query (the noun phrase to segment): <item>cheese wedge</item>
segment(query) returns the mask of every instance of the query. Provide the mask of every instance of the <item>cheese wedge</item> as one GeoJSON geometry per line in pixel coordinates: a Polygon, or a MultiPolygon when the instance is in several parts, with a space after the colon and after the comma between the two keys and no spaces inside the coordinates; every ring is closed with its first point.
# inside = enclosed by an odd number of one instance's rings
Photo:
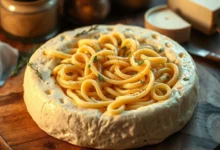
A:
{"type": "Polygon", "coordinates": [[[202,32],[209,35],[210,34],[214,33],[216,31],[216,27],[219,22],[220,18],[220,1],[218,0],[168,0],[168,6],[179,15],[181,16],[190,23],[191,23],[193,27],[202,32]]]}
{"type": "Polygon", "coordinates": [[[180,43],[186,42],[189,40],[190,36],[191,29],[191,25],[180,17],[174,12],[167,7],[166,5],[162,5],[162,6],[153,7],[145,13],[145,28],[154,30],[171,38],[176,41],[180,43]]]}

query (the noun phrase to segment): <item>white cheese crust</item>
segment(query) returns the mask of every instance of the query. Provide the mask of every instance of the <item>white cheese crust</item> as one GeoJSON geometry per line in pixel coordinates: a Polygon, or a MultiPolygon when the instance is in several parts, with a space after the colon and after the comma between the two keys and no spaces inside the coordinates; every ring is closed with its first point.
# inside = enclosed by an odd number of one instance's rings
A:
{"type": "Polygon", "coordinates": [[[159,34],[159,33],[138,27],[133,26],[119,25],[109,26],[111,25],[99,25],[98,31],[92,31],[90,35],[85,35],[75,38],[75,35],[81,31],[89,29],[89,27],[85,27],[63,33],[50,40],[38,49],[32,56],[30,60],[41,74],[43,78],[41,80],[34,70],[29,67],[26,70],[24,80],[24,98],[26,105],[28,111],[40,128],[52,136],[78,146],[102,149],[123,149],[134,148],[159,143],[172,134],[182,129],[191,117],[195,108],[198,95],[198,78],[196,66],[190,55],[177,43],[165,36],[159,34]],[[50,75],[54,67],[59,63],[59,59],[51,58],[45,55],[43,51],[50,49],[61,51],[68,52],[75,43],[81,38],[91,37],[99,33],[107,33],[113,31],[119,31],[140,41],[145,42],[158,48],[165,47],[165,53],[169,60],[176,63],[179,67],[180,71],[180,77],[178,81],[172,89],[172,95],[170,99],[150,105],[134,110],[126,111],[119,115],[112,116],[95,109],[90,109],[80,108],[73,105],[70,98],[66,96],[50,75]]]}

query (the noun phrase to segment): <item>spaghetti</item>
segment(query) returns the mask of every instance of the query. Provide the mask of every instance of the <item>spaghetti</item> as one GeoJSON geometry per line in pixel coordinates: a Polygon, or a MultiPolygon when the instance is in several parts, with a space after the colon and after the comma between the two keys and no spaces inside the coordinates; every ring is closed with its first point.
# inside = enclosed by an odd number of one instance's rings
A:
{"type": "Polygon", "coordinates": [[[49,56],[59,58],[61,59],[60,64],[53,69],[52,73],[58,83],[64,91],[72,100],[75,105],[80,107],[106,110],[110,115],[118,115],[125,111],[131,110],[169,99],[171,93],[171,89],[177,81],[179,76],[179,70],[176,64],[169,62],[164,55],[148,47],[141,47],[138,41],[134,39],[126,37],[122,32],[112,32],[108,34],[102,35],[97,39],[82,39],[78,41],[78,45],[68,54],[62,52],[51,50],[46,50],[45,54],[49,56]]]}

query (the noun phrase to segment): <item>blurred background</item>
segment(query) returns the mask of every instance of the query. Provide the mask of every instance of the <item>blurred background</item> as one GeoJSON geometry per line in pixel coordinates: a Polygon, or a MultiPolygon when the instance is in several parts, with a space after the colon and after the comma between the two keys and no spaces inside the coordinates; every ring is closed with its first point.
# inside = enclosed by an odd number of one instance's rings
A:
{"type": "Polygon", "coordinates": [[[144,13],[150,8],[158,4],[164,4],[167,2],[164,0],[1,0],[1,16],[0,16],[2,32],[7,38],[25,43],[33,43],[42,42],[49,39],[54,36],[58,33],[67,30],[71,30],[78,27],[83,26],[94,24],[117,24],[115,23],[131,24],[131,25],[135,23],[135,25],[144,26],[144,13]],[[137,18],[137,22],[133,21],[132,22],[131,18],[137,18]]]}
{"type": "Polygon", "coordinates": [[[62,17],[61,18],[65,20],[66,25],[62,24],[60,29],[65,29],[70,26],[71,23],[75,28],[75,26],[79,26],[97,23],[106,24],[114,24],[118,23],[129,24],[131,25],[134,24],[133,18],[136,18],[137,22],[135,22],[135,25],[144,26],[144,13],[150,8],[159,4],[166,4],[166,0],[73,0],[67,1],[69,0],[63,0],[62,4],[64,5],[60,11],[62,17]]]}

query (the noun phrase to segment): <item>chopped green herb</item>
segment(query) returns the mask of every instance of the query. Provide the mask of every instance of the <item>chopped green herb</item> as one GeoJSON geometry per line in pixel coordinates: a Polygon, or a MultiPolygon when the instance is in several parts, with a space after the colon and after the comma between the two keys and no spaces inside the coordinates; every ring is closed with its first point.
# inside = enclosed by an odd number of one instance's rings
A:
{"type": "Polygon", "coordinates": [[[182,79],[185,81],[188,81],[190,79],[186,77],[182,79]]]}
{"type": "Polygon", "coordinates": [[[130,75],[133,76],[137,74],[135,72],[131,72],[130,75]]]}
{"type": "Polygon", "coordinates": [[[104,79],[102,75],[98,74],[98,79],[100,82],[104,82],[104,79]]]}
{"type": "Polygon", "coordinates": [[[30,56],[19,55],[18,61],[16,66],[14,70],[11,72],[11,76],[17,75],[21,69],[25,64],[27,64],[28,61],[30,56]]]}
{"type": "Polygon", "coordinates": [[[123,50],[125,50],[123,51],[127,50],[127,46],[123,46],[122,49],[123,50]]]}
{"type": "Polygon", "coordinates": [[[144,80],[140,80],[140,81],[143,85],[145,82],[144,80]]]}
{"type": "Polygon", "coordinates": [[[97,56],[95,56],[93,61],[94,63],[98,62],[97,56]]]}
{"type": "Polygon", "coordinates": [[[170,78],[170,76],[166,76],[166,79],[169,80],[170,78]]]}
{"type": "Polygon", "coordinates": [[[35,68],[33,63],[31,62],[29,63],[28,61],[27,65],[31,67],[36,73],[41,80],[43,79],[42,76],[42,74],[35,68]]]}
{"type": "Polygon", "coordinates": [[[92,65],[88,64],[88,68],[92,67],[90,66],[92,65]]]}
{"type": "Polygon", "coordinates": [[[99,25],[93,25],[95,26],[91,26],[88,30],[84,30],[81,32],[76,34],[75,37],[76,37],[87,34],[93,30],[97,30],[98,26],[99,25]]]}
{"type": "Polygon", "coordinates": [[[139,66],[143,64],[144,62],[144,60],[139,61],[137,62],[139,66]]]}
{"type": "Polygon", "coordinates": [[[160,53],[164,52],[164,48],[160,48],[159,50],[159,54],[160,53]]]}
{"type": "Polygon", "coordinates": [[[101,49],[98,49],[97,52],[101,51],[101,49]]]}
{"type": "Polygon", "coordinates": [[[31,56],[36,50],[39,46],[35,46],[34,48],[33,46],[33,50],[32,48],[29,53],[25,53],[19,52],[19,56],[17,62],[17,63],[14,70],[11,72],[10,76],[14,76],[18,74],[23,67],[27,64],[31,56]]]}
{"type": "Polygon", "coordinates": [[[125,56],[128,57],[131,53],[132,52],[128,52],[128,54],[127,52],[125,56]]]}

